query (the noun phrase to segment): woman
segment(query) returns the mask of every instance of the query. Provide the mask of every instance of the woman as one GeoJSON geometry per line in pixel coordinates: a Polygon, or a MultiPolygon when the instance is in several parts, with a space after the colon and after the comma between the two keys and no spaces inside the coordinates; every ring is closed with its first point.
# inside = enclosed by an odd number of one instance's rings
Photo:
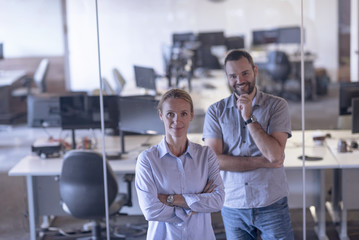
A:
{"type": "Polygon", "coordinates": [[[211,224],[211,212],[216,212],[221,209],[224,201],[224,189],[216,156],[211,149],[189,141],[187,137],[187,131],[190,123],[194,116],[192,99],[188,93],[179,89],[171,89],[163,95],[158,105],[159,116],[165,127],[165,136],[161,142],[140,154],[137,161],[135,182],[140,206],[145,217],[149,222],[147,238],[156,240],[165,239],[216,239],[211,224]]]}

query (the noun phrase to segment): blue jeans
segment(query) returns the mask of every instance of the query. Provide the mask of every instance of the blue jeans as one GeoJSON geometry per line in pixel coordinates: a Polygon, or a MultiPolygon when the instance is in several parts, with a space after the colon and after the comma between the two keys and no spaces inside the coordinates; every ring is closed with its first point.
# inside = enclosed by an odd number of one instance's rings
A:
{"type": "Polygon", "coordinates": [[[247,209],[240,209],[223,207],[221,211],[226,233],[227,240],[232,240],[236,239],[245,240],[257,239],[257,235],[260,235],[262,240],[290,240],[294,239],[288,207],[287,196],[266,207],[247,209]]]}

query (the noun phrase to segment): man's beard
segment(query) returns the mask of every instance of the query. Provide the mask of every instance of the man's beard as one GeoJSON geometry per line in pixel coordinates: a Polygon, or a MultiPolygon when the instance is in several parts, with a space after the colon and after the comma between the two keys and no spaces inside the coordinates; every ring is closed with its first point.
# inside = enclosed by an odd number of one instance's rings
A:
{"type": "MultiPolygon", "coordinates": [[[[237,95],[240,96],[241,94],[245,94],[245,93],[249,95],[254,91],[255,85],[255,81],[251,83],[249,83],[248,87],[248,91],[246,92],[241,91],[236,88],[237,83],[236,85],[231,87],[233,92],[237,95]]],[[[246,84],[248,84],[247,82],[246,84]]]]}

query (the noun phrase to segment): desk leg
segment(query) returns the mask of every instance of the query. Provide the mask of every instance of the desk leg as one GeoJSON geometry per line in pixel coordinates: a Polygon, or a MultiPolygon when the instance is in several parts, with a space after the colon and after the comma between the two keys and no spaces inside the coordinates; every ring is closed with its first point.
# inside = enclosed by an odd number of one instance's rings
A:
{"type": "Polygon", "coordinates": [[[320,182],[319,193],[320,193],[319,198],[315,207],[310,207],[310,210],[313,217],[316,222],[317,226],[315,227],[315,231],[318,237],[318,239],[323,240],[328,240],[328,238],[326,235],[326,227],[325,196],[325,171],[326,170],[323,169],[319,170],[319,177],[318,181],[320,182]]]}
{"type": "Polygon", "coordinates": [[[340,239],[343,240],[349,240],[349,238],[347,234],[347,210],[343,203],[341,201],[341,214],[340,231],[340,239]]]}
{"type": "Polygon", "coordinates": [[[342,172],[341,169],[334,169],[333,172],[333,180],[331,194],[331,201],[326,203],[326,206],[333,223],[335,224],[340,222],[340,208],[339,204],[341,200],[341,176],[342,172]]]}
{"type": "Polygon", "coordinates": [[[34,188],[33,177],[31,176],[27,176],[27,189],[28,201],[29,221],[30,239],[32,240],[36,240],[36,227],[38,223],[37,221],[35,205],[34,188]]]}

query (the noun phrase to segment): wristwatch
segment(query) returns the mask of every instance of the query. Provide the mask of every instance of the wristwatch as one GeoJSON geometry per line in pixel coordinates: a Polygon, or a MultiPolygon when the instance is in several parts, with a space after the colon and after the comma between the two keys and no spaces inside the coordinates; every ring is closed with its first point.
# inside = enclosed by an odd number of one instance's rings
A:
{"type": "Polygon", "coordinates": [[[168,205],[173,206],[174,200],[174,195],[170,194],[169,196],[168,194],[167,201],[168,205]]]}
{"type": "Polygon", "coordinates": [[[253,115],[251,115],[251,116],[248,120],[244,122],[246,126],[247,125],[251,123],[257,122],[257,118],[253,115]]]}

